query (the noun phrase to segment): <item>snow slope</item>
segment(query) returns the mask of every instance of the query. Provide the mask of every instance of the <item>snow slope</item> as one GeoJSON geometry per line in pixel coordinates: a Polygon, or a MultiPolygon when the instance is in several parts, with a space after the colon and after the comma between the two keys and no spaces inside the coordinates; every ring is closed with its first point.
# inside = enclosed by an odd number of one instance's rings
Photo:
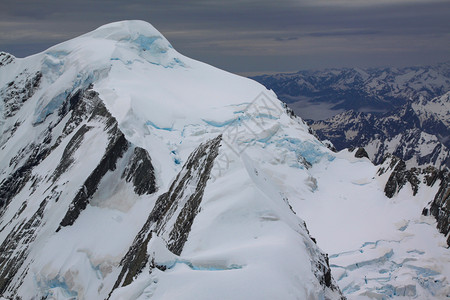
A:
{"type": "Polygon", "coordinates": [[[424,187],[415,198],[405,192],[389,199],[383,194],[389,171],[380,177],[369,160],[355,158],[352,153],[331,151],[318,140],[303,121],[295,116],[277,99],[275,94],[254,81],[222,71],[179,54],[161,34],[149,24],[141,21],[124,21],[103,26],[94,31],[30,57],[19,59],[3,53],[0,57],[1,132],[0,149],[0,293],[4,298],[92,299],[340,299],[342,295],[330,273],[329,260],[338,285],[350,297],[394,297],[404,292],[412,297],[439,299],[448,294],[448,251],[432,217],[421,217],[421,211],[437,187],[424,187]],[[394,275],[375,281],[375,274],[383,274],[386,269],[394,275]],[[361,283],[362,274],[373,279],[367,284],[361,283]],[[319,245],[311,238],[304,219],[319,245]],[[362,268],[352,266],[367,261],[362,268]],[[362,203],[361,194],[369,197],[362,203]],[[323,254],[318,245],[331,255],[323,254]]]}
{"type": "Polygon", "coordinates": [[[239,138],[239,145],[250,144],[279,133],[281,143],[285,142],[278,120],[294,124],[309,140],[304,143],[321,144],[309,135],[305,124],[290,120],[277,98],[259,84],[185,57],[175,51],[167,40],[149,24],[139,21],[127,21],[107,25],[73,40],[55,46],[39,54],[22,59],[3,54],[0,83],[2,87],[1,196],[2,202],[1,221],[1,292],[5,297],[73,299],[142,299],[152,294],[154,299],[165,299],[181,295],[185,299],[209,299],[220,292],[223,299],[273,298],[277,294],[286,299],[305,298],[341,298],[340,290],[334,286],[326,258],[309,236],[302,220],[297,217],[275,187],[269,189],[253,177],[252,160],[237,149],[234,132],[225,133],[232,128],[244,128],[240,121],[256,121],[250,134],[243,133],[239,138]],[[249,106],[259,95],[261,103],[249,106]],[[228,167],[222,171],[220,163],[225,161],[228,167]],[[133,256],[134,250],[148,254],[133,256]],[[269,100],[272,107],[264,105],[269,100]],[[136,244],[143,237],[145,242],[136,244]]]}

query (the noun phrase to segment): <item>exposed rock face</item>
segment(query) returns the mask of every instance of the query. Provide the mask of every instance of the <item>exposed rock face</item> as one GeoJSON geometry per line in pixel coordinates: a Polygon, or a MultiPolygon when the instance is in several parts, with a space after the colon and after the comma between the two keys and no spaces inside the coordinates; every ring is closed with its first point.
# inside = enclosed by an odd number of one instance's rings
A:
{"type": "Polygon", "coordinates": [[[369,157],[366,151],[363,147],[359,147],[356,152],[355,155],[356,158],[362,158],[364,157],[369,158],[369,157]]]}
{"type": "MultiPolygon", "coordinates": [[[[312,261],[312,269],[316,277],[320,283],[324,288],[328,288],[334,291],[338,291],[341,295],[341,300],[347,299],[342,294],[337,284],[331,274],[331,268],[329,264],[329,259],[328,254],[322,253],[316,257],[316,261],[312,261]]],[[[312,237],[309,231],[305,222],[304,221],[303,225],[312,243],[316,244],[316,238],[312,237]]],[[[314,248],[310,245],[307,245],[307,249],[314,248]]]]}
{"type": "MultiPolygon", "coordinates": [[[[27,149],[23,149],[24,151],[29,153],[29,155],[25,162],[14,171],[10,176],[0,183],[0,206],[4,208],[4,207],[8,205],[12,199],[14,197],[21,191],[27,182],[31,180],[31,173],[32,169],[38,165],[42,160],[46,158],[50,151],[46,144],[42,145],[31,144],[27,149]]],[[[3,209],[0,213],[0,216],[2,213],[3,209]]],[[[13,165],[13,162],[9,163],[13,165]]]]}
{"type": "Polygon", "coordinates": [[[447,169],[446,171],[440,172],[439,176],[441,179],[440,187],[429,207],[424,209],[423,214],[427,215],[431,213],[437,220],[437,227],[441,233],[447,237],[447,243],[450,248],[450,183],[450,173],[447,169]]]}
{"type": "Polygon", "coordinates": [[[166,242],[169,250],[178,256],[181,252],[189,234],[192,224],[198,212],[203,195],[214,161],[218,154],[221,140],[221,136],[202,144],[192,153],[180,172],[170,187],[169,191],[159,196],[154,207],[142,229],[140,230],[128,252],[122,260],[120,264],[122,269],[113,289],[130,284],[135,276],[140,273],[147,264],[149,260],[149,255],[147,252],[147,246],[153,235],[161,236],[166,242]]]}
{"type": "MultiPolygon", "coordinates": [[[[10,233],[0,246],[0,294],[4,293],[21,267],[26,257],[30,245],[34,240],[42,220],[44,210],[49,200],[43,200],[39,208],[36,212],[26,223],[22,223],[20,226],[10,233]]],[[[21,274],[22,278],[25,274],[21,274]]]]}
{"type": "MultiPolygon", "coordinates": [[[[128,149],[129,145],[122,133],[108,147],[107,151],[98,165],[87,179],[79,191],[62,221],[61,220],[60,227],[69,226],[73,224],[81,212],[81,211],[85,209],[90,199],[96,191],[99,184],[104,175],[109,171],[112,171],[116,169],[116,161],[123,156],[124,152],[128,149]]],[[[59,227],[57,231],[59,231],[59,227]]]]}
{"type": "MultiPolygon", "coordinates": [[[[96,191],[99,184],[105,174],[109,171],[114,171],[118,160],[124,156],[125,152],[129,150],[132,145],[128,142],[118,127],[117,121],[111,116],[98,96],[95,92],[88,91],[86,101],[83,101],[82,93],[78,92],[73,96],[67,99],[69,111],[74,111],[69,121],[64,128],[65,134],[69,134],[87,115],[89,121],[102,121],[105,125],[104,131],[108,133],[108,138],[109,142],[102,158],[98,165],[92,172],[78,192],[65,216],[64,216],[57,231],[62,227],[72,225],[80,214],[86,207],[90,199],[96,191]]],[[[146,150],[138,147],[134,147],[133,154],[127,167],[123,172],[122,177],[128,182],[132,181],[134,186],[135,191],[138,195],[155,193],[156,189],[154,170],[150,158],[146,150]]],[[[67,145],[65,149],[59,165],[55,170],[54,181],[70,166],[73,161],[72,156],[83,140],[83,137],[90,128],[88,125],[83,125],[75,134],[67,145]]]]}
{"type": "MultiPolygon", "coordinates": [[[[103,156],[80,188],[63,218],[57,231],[62,227],[72,225],[88,204],[105,174],[116,169],[118,161],[126,156],[129,160],[119,179],[133,184],[135,193],[139,195],[153,193],[157,190],[153,166],[149,155],[146,150],[135,146],[128,141],[118,127],[117,121],[112,117],[94,90],[80,90],[68,95],[56,116],[57,122],[46,128],[41,135],[42,143],[30,143],[12,158],[9,165],[14,171],[0,183],[0,202],[1,208],[0,215],[4,214],[11,202],[28,184],[31,188],[31,197],[40,182],[46,179],[38,175],[33,175],[33,171],[71,135],[70,139],[66,144],[59,162],[49,178],[51,193],[41,201],[40,205],[32,217],[16,225],[0,246],[0,295],[8,291],[13,293],[20,285],[21,281],[27,275],[28,269],[24,264],[31,246],[42,228],[42,221],[46,207],[58,201],[62,192],[58,186],[60,178],[74,166],[77,152],[86,142],[85,137],[91,131],[103,123],[103,130],[107,136],[107,142],[103,156]],[[57,125],[62,129],[59,135],[54,136],[54,129],[57,125]],[[66,120],[64,124],[59,123],[66,120]]],[[[41,76],[39,72],[34,75],[29,75],[19,82],[23,85],[20,92],[14,92],[19,88],[16,83],[11,84],[3,94],[7,107],[11,108],[6,111],[5,117],[10,118],[33,93],[38,87],[41,76]]],[[[25,202],[10,222],[19,218],[21,214],[27,207],[27,202],[25,202]]],[[[2,224],[2,230],[10,224],[2,224]]],[[[7,131],[12,137],[13,131],[7,131]]]]}
{"type": "Polygon", "coordinates": [[[2,52],[0,52],[0,67],[4,66],[14,61],[15,57],[8,53],[2,52]]]}
{"type": "Polygon", "coordinates": [[[1,95],[5,104],[5,108],[4,117],[10,117],[16,114],[16,113],[28,99],[32,97],[35,92],[38,88],[42,77],[42,73],[38,71],[33,75],[29,74],[26,70],[24,72],[16,76],[15,81],[10,82],[4,90],[0,91],[0,95],[1,95]]]}
{"type": "Polygon", "coordinates": [[[384,191],[386,196],[390,198],[394,197],[407,183],[410,183],[414,197],[422,185],[433,186],[439,181],[439,189],[434,198],[422,212],[423,215],[432,215],[436,218],[439,231],[447,237],[448,235],[447,243],[450,247],[450,173],[448,169],[439,170],[432,166],[424,168],[413,168],[407,169],[405,162],[394,156],[388,156],[382,167],[379,168],[378,175],[381,175],[387,172],[392,172],[386,184],[384,191]]]}
{"type": "Polygon", "coordinates": [[[163,231],[167,231],[167,222],[174,216],[175,212],[181,208],[172,229],[169,234],[168,245],[168,249],[178,256],[181,252],[189,234],[194,218],[198,214],[200,205],[207,182],[209,180],[214,161],[218,154],[222,136],[220,136],[204,144],[200,145],[190,157],[184,167],[187,171],[182,178],[175,179],[176,186],[172,185],[168,193],[162,196],[168,198],[163,202],[170,203],[170,209],[164,217],[166,224],[160,223],[156,225],[156,232],[160,235],[163,231]],[[179,194],[180,189],[186,190],[190,186],[195,186],[195,190],[191,194],[187,200],[186,193],[179,194]]]}
{"type": "Polygon", "coordinates": [[[424,168],[412,168],[408,169],[404,161],[394,156],[387,156],[385,161],[378,171],[378,175],[381,175],[389,171],[392,171],[390,176],[385,186],[384,192],[387,197],[391,198],[399,192],[404,187],[406,183],[410,183],[414,197],[417,193],[421,184],[425,184],[428,186],[432,186],[441,175],[439,175],[443,172],[431,166],[424,168]]]}
{"type": "Polygon", "coordinates": [[[122,178],[125,178],[127,182],[132,182],[134,186],[134,190],[138,195],[149,194],[156,192],[154,169],[152,164],[151,159],[148,153],[144,148],[136,147],[130,160],[128,165],[122,174],[122,178]]]}
{"type": "Polygon", "coordinates": [[[390,168],[394,167],[393,168],[393,171],[390,176],[387,182],[384,190],[387,197],[392,198],[396,193],[400,191],[407,181],[408,173],[406,170],[406,165],[403,160],[397,159],[393,159],[391,163],[390,168]]]}

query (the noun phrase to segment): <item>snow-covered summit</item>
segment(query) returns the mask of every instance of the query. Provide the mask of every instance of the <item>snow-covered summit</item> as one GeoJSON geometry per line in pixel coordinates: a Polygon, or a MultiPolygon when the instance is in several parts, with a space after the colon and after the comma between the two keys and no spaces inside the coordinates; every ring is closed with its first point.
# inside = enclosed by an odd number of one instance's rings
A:
{"type": "Polygon", "coordinates": [[[162,39],[167,43],[169,43],[161,33],[154,27],[150,23],[140,20],[125,20],[111,23],[103,25],[92,31],[81,36],[82,37],[89,37],[96,38],[113,40],[118,41],[134,41],[141,37],[162,39]]]}

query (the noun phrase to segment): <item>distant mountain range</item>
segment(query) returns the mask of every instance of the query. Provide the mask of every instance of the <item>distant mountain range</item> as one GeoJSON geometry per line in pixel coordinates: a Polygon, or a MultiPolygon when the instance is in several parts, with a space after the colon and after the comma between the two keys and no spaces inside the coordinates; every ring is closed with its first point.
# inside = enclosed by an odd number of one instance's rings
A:
{"type": "Polygon", "coordinates": [[[294,73],[256,76],[251,78],[271,89],[303,119],[325,119],[345,110],[354,110],[360,112],[385,112],[401,106],[410,101],[415,101],[421,99],[431,99],[442,95],[450,90],[450,62],[429,66],[397,68],[372,68],[368,69],[352,68],[301,71],[294,73]],[[324,109],[328,111],[324,118],[324,109]]]}
{"type": "Polygon", "coordinates": [[[420,101],[409,102],[400,107],[380,116],[369,113],[356,112],[352,110],[341,113],[325,121],[316,121],[310,124],[320,138],[330,140],[338,150],[355,147],[364,146],[371,160],[378,164],[382,162],[387,153],[391,153],[412,165],[426,165],[431,164],[437,167],[450,166],[450,91],[442,96],[427,100],[422,97],[420,101]]]}
{"type": "Polygon", "coordinates": [[[321,139],[331,141],[338,151],[346,148],[365,147],[370,159],[379,165],[389,152],[405,161],[411,166],[418,166],[431,164],[439,168],[450,165],[450,63],[443,63],[432,66],[399,68],[348,69],[350,68],[316,71],[302,71],[292,74],[262,75],[254,78],[276,92],[300,117],[309,120],[310,125],[321,139]],[[325,110],[328,117],[324,121],[314,117],[313,106],[323,115],[325,110]]]}

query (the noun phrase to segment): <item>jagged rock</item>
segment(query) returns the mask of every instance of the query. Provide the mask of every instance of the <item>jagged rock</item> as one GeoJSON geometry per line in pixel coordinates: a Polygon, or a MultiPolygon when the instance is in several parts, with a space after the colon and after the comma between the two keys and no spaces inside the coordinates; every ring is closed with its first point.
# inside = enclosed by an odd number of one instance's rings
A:
{"type": "Polygon", "coordinates": [[[141,272],[148,262],[147,245],[154,234],[162,236],[164,233],[171,232],[165,237],[169,250],[178,255],[180,254],[186,241],[203,197],[203,193],[210,175],[214,160],[217,156],[221,140],[221,136],[202,144],[189,156],[189,158],[167,192],[158,197],[154,207],[146,222],[138,234],[129,250],[120,263],[122,269],[113,289],[130,284],[134,277],[141,272]],[[174,217],[176,219],[172,228],[166,228],[167,222],[174,217]],[[174,214],[179,206],[184,206],[175,217],[174,214]]]}
{"type": "MultiPolygon", "coordinates": [[[[123,157],[124,153],[129,149],[131,145],[120,130],[116,121],[107,110],[95,91],[89,90],[84,93],[78,91],[72,96],[67,98],[67,105],[72,113],[71,117],[65,126],[63,131],[64,135],[69,135],[86,117],[89,121],[98,120],[105,124],[105,130],[108,134],[109,143],[102,158],[97,166],[86,180],[73,200],[71,206],[62,220],[57,230],[58,232],[62,227],[72,225],[88,204],[91,198],[96,191],[104,175],[109,171],[114,171],[118,160],[123,157]]],[[[150,194],[156,192],[156,186],[153,166],[147,151],[139,147],[135,147],[133,153],[127,166],[120,177],[128,182],[133,182],[135,192],[139,195],[146,194],[150,194]]],[[[56,181],[62,173],[64,173],[73,161],[72,157],[74,153],[80,145],[84,136],[90,127],[87,125],[82,125],[66,146],[60,162],[54,173],[53,180],[56,181]]]]}
{"type": "Polygon", "coordinates": [[[12,55],[8,53],[2,52],[0,52],[0,67],[4,66],[8,64],[9,64],[15,60],[15,57],[12,55]]]}
{"type": "Polygon", "coordinates": [[[406,165],[404,161],[400,160],[399,160],[397,164],[395,166],[385,186],[384,192],[387,197],[391,198],[405,185],[407,181],[406,170],[406,165]]]}
{"type": "Polygon", "coordinates": [[[59,231],[63,227],[72,225],[88,204],[90,199],[96,191],[99,184],[104,175],[109,171],[115,170],[117,160],[122,157],[124,153],[129,147],[129,143],[122,134],[119,134],[115,140],[109,146],[103,157],[98,165],[84,183],[75,197],[68,211],[60,223],[60,227],[56,230],[59,231]]]}
{"type": "Polygon", "coordinates": [[[390,170],[393,170],[385,186],[384,192],[387,197],[391,198],[400,191],[405,184],[409,182],[413,191],[413,195],[416,195],[421,185],[424,184],[431,187],[438,181],[440,181],[440,187],[434,198],[427,207],[423,208],[422,215],[433,215],[437,221],[437,227],[441,233],[448,237],[447,243],[450,247],[450,173],[448,169],[439,170],[432,166],[429,166],[423,169],[419,168],[415,168],[407,169],[404,161],[394,156],[390,156],[386,158],[389,163],[388,167],[381,167],[378,171],[378,175],[381,175],[390,170]],[[422,182],[419,178],[423,178],[422,182]]]}
{"type": "Polygon", "coordinates": [[[74,135],[69,142],[65,148],[62,156],[60,162],[56,168],[53,174],[53,182],[57,181],[62,174],[67,170],[74,161],[73,156],[75,152],[80,146],[83,140],[85,134],[89,131],[90,127],[84,124],[74,135]]]}
{"type": "MultiPolygon", "coordinates": [[[[433,166],[429,166],[423,169],[414,167],[409,169],[408,170],[405,162],[397,157],[391,155],[387,155],[386,160],[389,166],[382,166],[379,168],[377,174],[381,176],[383,174],[391,170],[392,172],[385,186],[384,192],[387,197],[391,198],[401,190],[407,182],[409,182],[415,197],[422,183],[428,186],[432,186],[440,175],[440,171],[433,166]],[[423,177],[423,182],[419,179],[423,177]]],[[[386,165],[386,162],[382,164],[386,165]]]]}
{"type": "Polygon", "coordinates": [[[326,140],[322,140],[324,141],[321,141],[327,148],[334,152],[337,152],[337,150],[331,142],[332,141],[326,140]]]}
{"type": "Polygon", "coordinates": [[[5,104],[5,108],[4,115],[6,118],[14,116],[17,112],[29,98],[31,98],[39,87],[42,77],[42,73],[39,71],[32,75],[26,71],[16,76],[15,80],[9,83],[6,88],[0,91],[0,96],[2,97],[5,104]]]}
{"type": "Polygon", "coordinates": [[[355,155],[356,158],[362,158],[364,157],[369,158],[369,157],[366,151],[363,147],[359,147],[356,152],[355,155]]]}
{"type": "Polygon", "coordinates": [[[4,211],[6,206],[9,204],[13,197],[17,195],[21,191],[25,185],[31,178],[31,170],[35,167],[50,154],[50,150],[45,144],[40,146],[32,144],[26,152],[30,153],[24,164],[17,168],[13,173],[0,183],[0,209],[1,207],[0,217],[4,211]]]}
{"type": "Polygon", "coordinates": [[[436,218],[437,222],[437,227],[442,234],[447,237],[447,243],[450,248],[450,184],[450,171],[446,170],[442,171],[440,175],[441,179],[440,187],[429,207],[424,209],[423,214],[428,216],[428,211],[436,218]]]}
{"type": "MultiPolygon", "coordinates": [[[[220,144],[222,136],[218,137],[206,143],[199,146],[193,154],[192,153],[184,167],[189,171],[185,174],[198,173],[194,180],[186,176],[182,177],[174,191],[179,190],[181,186],[185,189],[189,185],[196,181],[195,190],[189,197],[185,203],[169,235],[168,245],[168,249],[178,256],[180,254],[186,241],[195,217],[198,213],[200,204],[202,200],[204,191],[212,169],[214,161],[218,154],[220,144]]],[[[172,205],[165,219],[167,221],[167,217],[175,212],[177,206],[183,202],[180,201],[182,196],[169,191],[167,195],[175,205],[172,205]]],[[[165,224],[159,223],[156,227],[159,234],[165,224]]]]}
{"type": "Polygon", "coordinates": [[[134,191],[139,195],[156,193],[156,189],[154,169],[150,157],[145,149],[138,147],[134,149],[133,155],[128,164],[122,175],[122,178],[125,178],[127,182],[132,181],[134,186],[134,191]]]}

